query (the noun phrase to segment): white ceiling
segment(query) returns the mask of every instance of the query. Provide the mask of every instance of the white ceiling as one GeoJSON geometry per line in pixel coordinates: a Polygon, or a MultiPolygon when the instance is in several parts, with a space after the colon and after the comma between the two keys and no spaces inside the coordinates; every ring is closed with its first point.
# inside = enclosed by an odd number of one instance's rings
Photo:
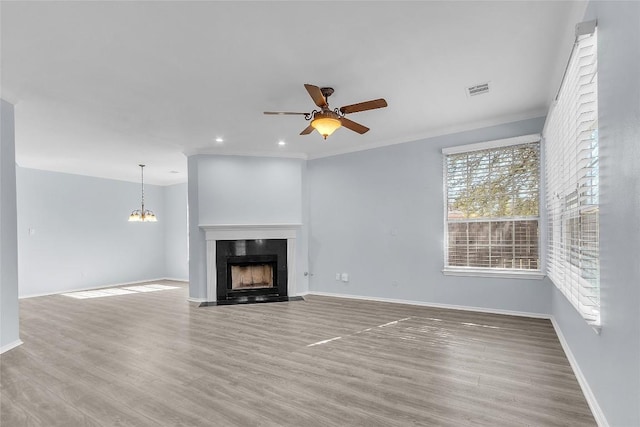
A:
{"type": "Polygon", "coordinates": [[[584,3],[542,1],[520,2],[205,2],[1,2],[1,96],[16,105],[16,155],[19,166],[133,181],[139,181],[138,163],[146,163],[145,182],[164,185],[187,181],[185,152],[280,155],[311,158],[413,140],[434,135],[544,115],[560,79],[571,45],[571,30],[584,11],[584,3]],[[332,107],[383,97],[390,107],[348,116],[372,129],[363,136],[342,128],[325,141],[315,132],[306,136],[297,135],[308,125],[302,116],[263,116],[263,110],[310,111],[315,107],[302,84],[333,86],[332,107]],[[471,98],[465,95],[465,87],[491,81],[491,93],[471,98]],[[218,136],[225,138],[221,145],[213,140],[218,136]]]}

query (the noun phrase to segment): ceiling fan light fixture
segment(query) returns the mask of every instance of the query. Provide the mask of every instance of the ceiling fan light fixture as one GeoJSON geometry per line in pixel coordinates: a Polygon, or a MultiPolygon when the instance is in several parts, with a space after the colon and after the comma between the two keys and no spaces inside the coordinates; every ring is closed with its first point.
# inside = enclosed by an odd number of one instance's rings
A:
{"type": "Polygon", "coordinates": [[[340,120],[333,115],[335,114],[328,112],[330,113],[321,112],[323,113],[317,113],[310,125],[319,132],[325,140],[329,136],[342,125],[340,120]]]}
{"type": "Polygon", "coordinates": [[[369,128],[351,120],[346,118],[344,115],[354,113],[387,107],[387,102],[383,98],[347,105],[331,110],[327,99],[334,93],[334,89],[330,87],[320,87],[309,84],[304,84],[305,88],[315,104],[320,110],[314,110],[309,113],[284,111],[279,112],[269,111],[265,111],[264,114],[269,115],[302,115],[310,123],[299,135],[307,135],[313,132],[315,128],[325,139],[340,127],[344,127],[361,135],[369,131],[369,128]]]}

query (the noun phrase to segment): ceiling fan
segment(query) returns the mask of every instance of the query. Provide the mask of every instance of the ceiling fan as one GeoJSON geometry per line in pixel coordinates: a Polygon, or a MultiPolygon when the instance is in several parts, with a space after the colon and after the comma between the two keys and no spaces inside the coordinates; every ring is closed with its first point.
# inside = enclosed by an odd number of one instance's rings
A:
{"type": "Polygon", "coordinates": [[[346,118],[345,115],[352,113],[387,107],[387,103],[383,98],[344,106],[331,110],[328,103],[328,97],[334,93],[334,89],[330,87],[320,87],[309,84],[304,85],[315,104],[322,110],[314,110],[309,113],[289,112],[263,112],[267,115],[303,115],[307,121],[311,120],[310,125],[301,132],[300,135],[306,135],[316,129],[325,139],[341,126],[345,127],[360,134],[365,133],[370,129],[362,125],[346,118]]]}

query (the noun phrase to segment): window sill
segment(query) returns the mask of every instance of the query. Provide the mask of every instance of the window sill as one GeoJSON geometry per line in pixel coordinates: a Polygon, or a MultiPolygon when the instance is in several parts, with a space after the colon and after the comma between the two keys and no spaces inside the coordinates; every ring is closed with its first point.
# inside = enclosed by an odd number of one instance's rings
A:
{"type": "Polygon", "coordinates": [[[530,271],[497,270],[491,270],[467,268],[444,268],[442,271],[443,275],[448,276],[479,277],[519,279],[538,280],[542,280],[545,276],[540,270],[530,271]]]}

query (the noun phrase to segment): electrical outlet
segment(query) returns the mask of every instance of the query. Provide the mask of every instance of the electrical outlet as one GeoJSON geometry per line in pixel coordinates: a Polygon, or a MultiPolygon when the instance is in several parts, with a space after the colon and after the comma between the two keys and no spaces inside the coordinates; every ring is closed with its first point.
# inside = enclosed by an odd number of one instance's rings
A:
{"type": "Polygon", "coordinates": [[[343,282],[347,282],[349,281],[349,277],[348,273],[342,273],[341,275],[341,279],[343,282]]]}
{"type": "Polygon", "coordinates": [[[335,276],[335,280],[337,281],[341,280],[341,275],[340,273],[336,273],[335,276]]]}

